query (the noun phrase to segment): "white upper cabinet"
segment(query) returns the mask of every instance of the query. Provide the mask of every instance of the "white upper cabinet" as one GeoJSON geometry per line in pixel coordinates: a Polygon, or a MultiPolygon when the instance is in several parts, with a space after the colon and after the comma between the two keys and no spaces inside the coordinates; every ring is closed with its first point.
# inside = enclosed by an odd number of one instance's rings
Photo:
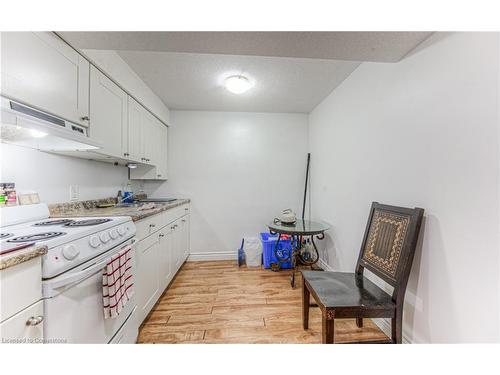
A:
{"type": "Polygon", "coordinates": [[[167,180],[167,162],[168,128],[151,114],[146,111],[145,121],[142,123],[141,132],[141,143],[143,150],[141,160],[138,160],[144,164],[130,171],[130,179],[137,179],[160,180],[167,180]]]}
{"type": "Polygon", "coordinates": [[[159,131],[158,140],[158,154],[156,164],[156,174],[157,172],[156,179],[167,179],[167,162],[168,154],[167,156],[168,136],[168,128],[162,124],[160,122],[158,126],[159,131]]]}
{"type": "Polygon", "coordinates": [[[167,178],[167,127],[140,103],[114,82],[55,34],[50,32],[1,32],[1,61],[0,62],[1,94],[12,99],[73,122],[89,127],[89,137],[102,145],[101,149],[91,152],[72,155],[107,161],[130,162],[139,163],[139,167],[130,173],[132,179],[152,179],[163,180],[167,178]]]}
{"type": "Polygon", "coordinates": [[[1,32],[1,57],[0,70],[2,95],[79,124],[88,126],[89,106],[89,62],[52,32],[1,32]]]}
{"type": "Polygon", "coordinates": [[[142,141],[142,126],[144,115],[144,108],[135,100],[129,96],[128,99],[128,124],[127,129],[124,129],[124,137],[126,148],[124,151],[124,156],[130,160],[137,162],[141,162],[143,157],[144,159],[142,141]]]}
{"type": "Polygon", "coordinates": [[[142,131],[141,143],[143,152],[143,158],[142,162],[151,165],[155,165],[157,157],[157,146],[156,148],[157,139],[156,122],[155,124],[156,118],[152,114],[144,110],[144,115],[141,132],[142,131]]]}
{"type": "Polygon", "coordinates": [[[128,125],[124,132],[124,137],[127,147],[123,154],[128,160],[137,162],[151,166],[155,166],[160,159],[158,142],[161,136],[159,127],[165,127],[155,117],[133,98],[129,96],[128,101],[128,125]]]}
{"type": "Polygon", "coordinates": [[[126,133],[121,130],[127,129],[128,109],[128,97],[127,93],[97,69],[91,65],[90,78],[90,129],[89,127],[90,138],[101,143],[103,147],[99,152],[109,156],[123,158],[123,151],[126,147],[126,133]]]}

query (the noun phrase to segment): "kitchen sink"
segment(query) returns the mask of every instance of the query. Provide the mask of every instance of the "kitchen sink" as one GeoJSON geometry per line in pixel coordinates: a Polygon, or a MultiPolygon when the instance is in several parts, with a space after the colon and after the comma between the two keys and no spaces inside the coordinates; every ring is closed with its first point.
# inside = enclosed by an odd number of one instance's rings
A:
{"type": "Polygon", "coordinates": [[[135,203],[119,203],[114,205],[113,207],[116,208],[128,207],[133,208],[139,207],[145,204],[143,203],[139,203],[133,202],[135,203]]]}

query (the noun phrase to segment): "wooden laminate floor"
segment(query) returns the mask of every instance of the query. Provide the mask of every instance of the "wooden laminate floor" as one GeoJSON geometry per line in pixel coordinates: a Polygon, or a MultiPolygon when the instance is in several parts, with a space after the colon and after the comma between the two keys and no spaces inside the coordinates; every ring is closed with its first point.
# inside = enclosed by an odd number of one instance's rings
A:
{"type": "MultiPolygon", "coordinates": [[[[302,329],[301,314],[301,296],[300,277],[294,290],[290,287],[290,271],[284,270],[276,273],[269,270],[238,268],[234,261],[220,261],[216,262],[186,262],[167,291],[160,299],[141,328],[138,342],[143,343],[321,343],[321,314],[318,308],[310,308],[310,328],[306,331],[302,329]]],[[[361,329],[357,328],[354,319],[335,320],[335,342],[383,340],[387,338],[373,322],[365,318],[365,327],[361,329]]]]}

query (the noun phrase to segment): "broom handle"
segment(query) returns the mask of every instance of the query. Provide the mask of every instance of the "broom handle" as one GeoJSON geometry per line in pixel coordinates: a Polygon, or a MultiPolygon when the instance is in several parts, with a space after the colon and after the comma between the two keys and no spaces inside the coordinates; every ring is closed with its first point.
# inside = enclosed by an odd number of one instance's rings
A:
{"type": "Polygon", "coordinates": [[[304,220],[305,212],[306,200],[307,196],[308,178],[309,173],[310,157],[310,153],[308,153],[307,156],[307,160],[306,175],[305,182],[304,195],[302,211],[302,220],[304,220]]]}

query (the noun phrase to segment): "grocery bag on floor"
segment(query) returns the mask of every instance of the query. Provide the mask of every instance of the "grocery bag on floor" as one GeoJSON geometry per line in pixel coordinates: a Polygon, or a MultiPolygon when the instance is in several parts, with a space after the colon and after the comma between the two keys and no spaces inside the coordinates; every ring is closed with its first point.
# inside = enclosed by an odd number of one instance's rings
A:
{"type": "Polygon", "coordinates": [[[259,238],[255,237],[244,237],[244,243],[243,248],[244,250],[247,267],[260,267],[262,263],[262,247],[259,238]]]}

